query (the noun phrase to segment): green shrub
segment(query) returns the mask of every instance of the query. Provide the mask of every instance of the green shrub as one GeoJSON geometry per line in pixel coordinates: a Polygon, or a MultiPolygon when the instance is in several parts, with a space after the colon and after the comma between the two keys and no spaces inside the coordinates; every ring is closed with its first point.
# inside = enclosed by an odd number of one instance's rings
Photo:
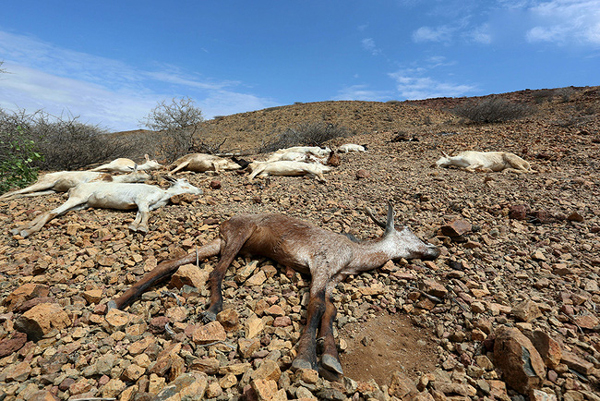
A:
{"type": "Polygon", "coordinates": [[[340,137],[346,137],[352,134],[347,128],[321,121],[322,122],[307,122],[300,124],[294,128],[289,128],[284,132],[272,140],[262,144],[259,148],[260,153],[272,152],[281,149],[299,145],[308,146],[319,146],[329,140],[340,137]]]}
{"type": "Polygon", "coordinates": [[[451,110],[453,114],[470,120],[475,123],[493,123],[502,122],[519,119],[531,114],[535,111],[530,105],[514,102],[498,97],[492,97],[484,99],[472,101],[456,107],[451,110]]]}
{"type": "Polygon", "coordinates": [[[0,194],[15,188],[23,188],[36,180],[38,169],[34,166],[34,162],[43,160],[43,156],[36,151],[36,145],[34,141],[29,138],[21,127],[16,127],[11,130],[0,130],[0,194]]]}

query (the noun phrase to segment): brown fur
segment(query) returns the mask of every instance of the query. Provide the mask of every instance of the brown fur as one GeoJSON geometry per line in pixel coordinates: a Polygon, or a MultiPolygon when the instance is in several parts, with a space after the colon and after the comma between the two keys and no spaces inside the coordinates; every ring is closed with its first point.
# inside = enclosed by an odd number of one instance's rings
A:
{"type": "Polygon", "coordinates": [[[399,232],[394,228],[391,204],[388,209],[388,220],[384,225],[371,215],[374,221],[385,228],[385,234],[377,240],[358,243],[350,241],[346,236],[329,231],[292,217],[276,214],[238,215],[222,223],[219,237],[195,252],[174,260],[162,262],[117,299],[109,302],[109,307],[122,308],[129,304],[147,288],[175,272],[179,266],[220,254],[220,259],[210,275],[210,306],[203,316],[205,321],[212,321],[221,310],[223,301],[221,287],[226,271],[237,255],[260,255],[273,259],[280,264],[311,275],[310,299],[307,309],[307,323],[298,343],[298,352],[293,364],[293,368],[308,368],[317,369],[316,336],[324,337],[324,347],[320,365],[322,374],[329,378],[339,378],[343,373],[335,344],[332,325],[336,314],[336,309],[332,301],[332,292],[338,282],[348,276],[380,267],[391,259],[436,258],[440,251],[432,245],[424,243],[406,228],[399,232]]]}

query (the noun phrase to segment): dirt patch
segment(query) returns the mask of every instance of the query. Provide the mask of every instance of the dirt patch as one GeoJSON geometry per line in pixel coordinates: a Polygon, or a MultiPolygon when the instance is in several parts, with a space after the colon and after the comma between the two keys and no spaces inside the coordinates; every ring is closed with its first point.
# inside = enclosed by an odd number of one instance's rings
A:
{"type": "Polygon", "coordinates": [[[393,371],[398,370],[408,375],[411,379],[417,379],[422,373],[434,371],[439,358],[435,351],[437,346],[433,339],[433,334],[424,328],[416,327],[407,315],[400,314],[396,315],[382,314],[364,323],[359,322],[348,324],[340,330],[340,338],[345,339],[349,346],[340,356],[345,375],[357,381],[368,381],[373,378],[379,385],[388,385],[393,371]]]}

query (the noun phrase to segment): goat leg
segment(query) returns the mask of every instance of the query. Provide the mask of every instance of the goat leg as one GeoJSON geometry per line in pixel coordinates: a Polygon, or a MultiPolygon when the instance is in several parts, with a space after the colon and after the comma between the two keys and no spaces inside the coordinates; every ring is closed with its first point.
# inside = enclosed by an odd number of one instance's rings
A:
{"type": "Polygon", "coordinates": [[[292,364],[292,369],[309,369],[318,370],[316,350],[316,335],[320,322],[325,310],[324,289],[315,294],[311,290],[310,298],[307,310],[307,322],[303,332],[298,342],[298,353],[292,364]]]}
{"type": "Polygon", "coordinates": [[[162,262],[131,287],[120,297],[114,300],[108,301],[108,309],[122,309],[133,302],[136,299],[147,289],[156,283],[172,275],[180,266],[213,256],[219,254],[221,241],[220,239],[216,239],[196,251],[177,259],[162,262]]]}
{"type": "Polygon", "coordinates": [[[321,375],[331,381],[339,380],[343,374],[343,370],[340,362],[337,348],[333,334],[333,325],[337,312],[337,310],[333,302],[331,293],[333,289],[334,285],[330,284],[327,288],[325,299],[325,311],[322,317],[318,337],[323,339],[323,352],[319,372],[321,375]]]}

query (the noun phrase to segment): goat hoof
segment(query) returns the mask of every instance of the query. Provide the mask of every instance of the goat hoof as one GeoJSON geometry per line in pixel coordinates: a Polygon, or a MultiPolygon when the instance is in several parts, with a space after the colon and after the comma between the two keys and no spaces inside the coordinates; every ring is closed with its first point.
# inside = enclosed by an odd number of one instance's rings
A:
{"type": "Polygon", "coordinates": [[[330,381],[331,382],[337,381],[341,381],[344,375],[337,372],[332,371],[326,368],[321,364],[318,371],[319,375],[326,380],[330,381]]]}
{"type": "Polygon", "coordinates": [[[312,364],[309,360],[301,358],[295,358],[291,366],[293,370],[305,369],[309,369],[316,370],[316,363],[312,364]]]}
{"type": "Polygon", "coordinates": [[[110,300],[107,304],[107,312],[113,309],[118,309],[116,302],[114,300],[110,300]]]}
{"type": "Polygon", "coordinates": [[[321,359],[321,367],[331,372],[336,373],[340,375],[343,375],[343,370],[341,364],[338,359],[337,359],[333,356],[326,354],[324,354],[321,359]]]}
{"type": "Polygon", "coordinates": [[[204,323],[208,323],[212,322],[216,320],[216,314],[212,312],[208,311],[206,311],[201,314],[201,318],[204,323]]]}

